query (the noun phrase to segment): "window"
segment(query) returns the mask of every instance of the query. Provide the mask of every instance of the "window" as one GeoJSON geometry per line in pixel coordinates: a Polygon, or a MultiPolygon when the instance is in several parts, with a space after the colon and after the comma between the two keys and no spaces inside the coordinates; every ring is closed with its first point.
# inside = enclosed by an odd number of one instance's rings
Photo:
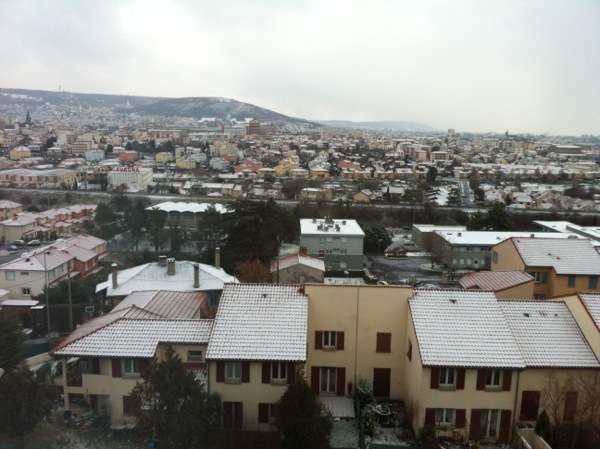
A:
{"type": "Polygon", "coordinates": [[[141,403],[139,399],[136,399],[130,396],[123,396],[123,415],[136,415],[138,411],[139,411],[141,407],[141,403]]]}
{"type": "Polygon", "coordinates": [[[487,370],[487,373],[485,387],[487,389],[499,389],[500,387],[500,378],[501,370],[487,370]]]}
{"type": "Polygon", "coordinates": [[[22,296],[31,296],[31,289],[27,287],[23,287],[25,288],[21,288],[22,296]]]}
{"type": "Polygon", "coordinates": [[[598,287],[598,276],[596,275],[591,275],[593,276],[589,276],[588,289],[597,289],[598,287]]]}
{"type": "Polygon", "coordinates": [[[271,381],[274,383],[287,383],[287,363],[281,362],[275,362],[271,364],[271,381]]]}
{"type": "Polygon", "coordinates": [[[341,237],[340,242],[343,243],[347,243],[348,241],[347,237],[341,237]]]}
{"type": "Polygon", "coordinates": [[[576,276],[574,275],[568,275],[568,287],[575,287],[576,281],[576,276]]]}
{"type": "Polygon", "coordinates": [[[548,280],[548,272],[528,272],[534,279],[535,283],[547,284],[548,280]]]}
{"type": "Polygon", "coordinates": [[[325,250],[323,249],[319,249],[318,252],[318,257],[320,258],[324,258],[325,250]]]}
{"type": "Polygon", "coordinates": [[[276,404],[272,403],[259,403],[259,420],[258,418],[259,423],[269,423],[274,421],[276,412],[276,404]]]}
{"type": "Polygon", "coordinates": [[[187,353],[187,362],[202,362],[202,351],[200,350],[189,350],[187,353]]]}
{"type": "Polygon", "coordinates": [[[15,275],[15,271],[5,271],[5,279],[8,280],[15,280],[16,276],[15,275]]]}
{"type": "Polygon", "coordinates": [[[318,240],[319,243],[324,243],[325,241],[325,237],[319,237],[318,240]]]}
{"type": "Polygon", "coordinates": [[[340,252],[342,254],[347,254],[347,250],[345,249],[341,249],[340,252]]]}
{"type": "Polygon", "coordinates": [[[391,352],[391,333],[382,333],[378,332],[377,334],[376,345],[376,352],[391,352]]]}
{"type": "Polygon", "coordinates": [[[448,388],[455,387],[456,383],[455,368],[440,368],[440,373],[439,382],[440,388],[448,388]]]}
{"type": "Polygon", "coordinates": [[[241,382],[242,374],[242,362],[226,362],[225,367],[225,380],[228,382],[241,382]]]}
{"type": "Polygon", "coordinates": [[[123,373],[126,375],[139,375],[141,372],[140,359],[134,359],[131,358],[127,359],[123,359],[123,373]]]}
{"type": "Polygon", "coordinates": [[[20,272],[20,275],[23,276],[28,276],[29,274],[29,272],[20,272]]]}
{"type": "Polygon", "coordinates": [[[435,422],[444,425],[454,425],[455,409],[449,408],[436,408],[435,422]]]}
{"type": "Polygon", "coordinates": [[[228,429],[242,429],[243,425],[243,402],[223,402],[223,428],[228,429]]]}
{"type": "Polygon", "coordinates": [[[333,331],[323,331],[323,348],[337,348],[337,343],[336,345],[337,339],[336,340],[337,335],[337,332],[333,331]]]}
{"type": "Polygon", "coordinates": [[[332,237],[326,237],[326,241],[327,243],[331,243],[332,241],[332,237]]]}
{"type": "Polygon", "coordinates": [[[497,437],[498,428],[498,424],[500,415],[499,410],[495,409],[485,409],[481,411],[480,426],[480,435],[484,438],[493,438],[497,437]]]}
{"type": "Polygon", "coordinates": [[[340,262],[340,269],[346,269],[347,267],[347,266],[346,262],[340,262]]]}
{"type": "Polygon", "coordinates": [[[522,421],[536,421],[538,418],[539,407],[540,401],[540,391],[523,391],[521,401],[520,415],[519,419],[522,421]]]}
{"type": "Polygon", "coordinates": [[[337,372],[336,368],[322,367],[320,374],[320,393],[329,393],[336,394],[336,382],[337,372]]]}

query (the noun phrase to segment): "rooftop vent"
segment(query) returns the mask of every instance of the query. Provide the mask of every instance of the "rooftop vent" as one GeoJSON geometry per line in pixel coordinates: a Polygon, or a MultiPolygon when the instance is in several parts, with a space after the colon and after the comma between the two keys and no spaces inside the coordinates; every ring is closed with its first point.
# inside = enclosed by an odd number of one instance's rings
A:
{"type": "Polygon", "coordinates": [[[450,299],[450,301],[452,304],[456,304],[457,300],[455,299],[450,299]]]}
{"type": "Polygon", "coordinates": [[[526,317],[530,317],[530,314],[528,313],[524,313],[525,318],[526,317]]]}

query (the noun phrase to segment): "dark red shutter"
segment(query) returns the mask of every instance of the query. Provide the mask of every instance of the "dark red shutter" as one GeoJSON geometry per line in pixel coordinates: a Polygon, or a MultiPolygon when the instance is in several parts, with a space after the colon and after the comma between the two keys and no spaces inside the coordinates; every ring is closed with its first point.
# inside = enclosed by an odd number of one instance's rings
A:
{"type": "Polygon", "coordinates": [[[249,383],[250,381],[250,362],[242,362],[242,376],[241,381],[244,383],[249,383]]]}
{"type": "Polygon", "coordinates": [[[465,379],[466,371],[464,368],[461,368],[457,369],[457,378],[456,389],[459,390],[464,390],[465,386],[465,379]]]}
{"type": "Polygon", "coordinates": [[[262,383],[270,383],[270,371],[271,363],[269,362],[262,362],[262,383]]]}
{"type": "Polygon", "coordinates": [[[501,410],[500,423],[499,436],[498,443],[509,444],[509,439],[511,427],[511,410],[501,410]]]}
{"type": "Polygon", "coordinates": [[[314,367],[311,367],[311,386],[312,390],[315,395],[319,395],[320,391],[320,368],[316,366],[312,366],[314,367]]]}
{"type": "Polygon", "coordinates": [[[502,389],[502,391],[510,391],[511,389],[512,374],[512,370],[503,370],[502,389]]]}
{"type": "Polygon", "coordinates": [[[430,388],[433,389],[439,389],[440,368],[436,367],[432,367],[431,369],[430,388]]]}
{"type": "Polygon", "coordinates": [[[466,410],[464,409],[456,409],[455,426],[457,428],[464,428],[466,424],[466,410]]]}
{"type": "Polygon", "coordinates": [[[481,409],[472,409],[471,412],[470,428],[469,439],[477,441],[481,439],[482,435],[480,435],[481,417],[481,409]]]}
{"type": "Polygon", "coordinates": [[[323,336],[323,332],[321,331],[315,331],[315,349],[319,350],[322,349],[323,336]]]}
{"type": "Polygon", "coordinates": [[[142,359],[140,363],[140,372],[142,377],[146,377],[150,367],[150,363],[151,363],[149,359],[142,359]]]}
{"type": "Polygon", "coordinates": [[[291,384],[295,382],[296,374],[296,367],[295,363],[289,362],[291,363],[287,363],[287,380],[288,384],[291,384]]]}
{"type": "Polygon", "coordinates": [[[391,333],[377,333],[376,352],[391,352],[391,333]]]}
{"type": "Polygon", "coordinates": [[[112,362],[112,377],[121,377],[121,359],[114,359],[113,357],[112,362]]]}
{"type": "Polygon", "coordinates": [[[391,369],[387,368],[374,368],[373,383],[373,396],[382,398],[391,396],[390,395],[391,373],[391,369]]]}
{"type": "Polygon", "coordinates": [[[520,414],[519,419],[523,421],[536,421],[538,418],[539,407],[540,397],[540,391],[523,391],[522,393],[520,414]]]}
{"type": "Polygon", "coordinates": [[[336,371],[337,372],[336,383],[336,395],[339,396],[345,396],[345,367],[338,367],[336,371]]]}
{"type": "Polygon", "coordinates": [[[425,413],[425,424],[427,425],[431,425],[435,426],[435,422],[436,410],[435,408],[426,408],[425,413]]]}
{"type": "Polygon", "coordinates": [[[216,373],[216,381],[219,382],[224,382],[225,378],[225,362],[219,361],[217,362],[216,373]]]}
{"type": "Polygon", "coordinates": [[[344,341],[344,333],[343,331],[339,331],[338,333],[337,331],[337,344],[336,348],[339,350],[344,350],[344,346],[345,342],[344,341]]]}
{"type": "Polygon", "coordinates": [[[259,403],[258,406],[258,422],[261,423],[268,423],[269,421],[269,404],[267,403],[259,403]]]}
{"type": "Polygon", "coordinates": [[[236,429],[243,429],[243,403],[241,402],[236,402],[235,405],[235,421],[234,425],[236,429]]]}
{"type": "Polygon", "coordinates": [[[476,390],[485,390],[485,386],[487,378],[487,370],[483,369],[478,369],[477,373],[477,377],[476,390]]]}

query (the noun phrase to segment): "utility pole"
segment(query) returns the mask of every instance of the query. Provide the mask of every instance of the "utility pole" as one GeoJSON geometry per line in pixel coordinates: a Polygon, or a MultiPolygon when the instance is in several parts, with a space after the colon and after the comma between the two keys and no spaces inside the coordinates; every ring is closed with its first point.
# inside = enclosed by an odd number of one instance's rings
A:
{"type": "Polygon", "coordinates": [[[73,307],[72,302],[71,279],[71,261],[69,261],[67,265],[68,269],[67,278],[68,291],[68,295],[69,317],[69,332],[72,333],[74,328],[73,321],[73,307]]]}

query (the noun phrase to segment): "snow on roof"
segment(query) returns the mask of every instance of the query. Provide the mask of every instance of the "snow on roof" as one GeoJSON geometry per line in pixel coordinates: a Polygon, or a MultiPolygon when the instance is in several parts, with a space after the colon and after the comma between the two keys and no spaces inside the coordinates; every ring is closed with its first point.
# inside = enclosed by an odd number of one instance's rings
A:
{"type": "MultiPolygon", "coordinates": [[[[600,275],[600,255],[589,239],[575,238],[564,239],[546,238],[513,238],[512,241],[527,267],[553,267],[557,274],[588,275],[600,275]]],[[[555,234],[558,235],[568,235],[566,234],[555,234]]]]}
{"type": "Polygon", "coordinates": [[[213,320],[175,320],[153,319],[119,319],[89,334],[55,350],[53,354],[59,356],[125,357],[140,358],[149,358],[154,356],[159,343],[206,344],[209,338],[213,320]]]}
{"type": "Polygon", "coordinates": [[[200,212],[206,212],[209,208],[214,207],[217,212],[224,213],[229,211],[224,205],[217,203],[198,203],[176,202],[167,201],[167,202],[160,203],[146,208],[146,210],[158,209],[164,211],[168,212],[172,211],[185,212],[191,212],[195,213],[200,212]]]}
{"type": "Polygon", "coordinates": [[[580,293],[578,296],[584,305],[599,330],[600,328],[600,294],[596,293],[580,293]]]}
{"type": "Polygon", "coordinates": [[[207,352],[206,358],[214,360],[261,360],[284,361],[306,361],[307,331],[308,299],[299,285],[247,284],[225,284],[220,302],[207,352]]]}
{"type": "Polygon", "coordinates": [[[505,317],[511,332],[517,343],[528,367],[595,368],[600,368],[600,364],[565,303],[557,301],[528,301],[502,300],[498,302],[505,317]]]}
{"type": "Polygon", "coordinates": [[[545,232],[534,233],[528,232],[496,231],[461,231],[457,232],[439,231],[434,231],[452,245],[494,245],[509,238],[534,237],[538,239],[542,238],[563,240],[568,239],[579,239],[580,237],[575,234],[567,233],[545,232]]]}
{"type": "Polygon", "coordinates": [[[49,247],[45,247],[45,248],[30,252],[22,253],[20,257],[12,261],[6,263],[0,266],[1,271],[2,270],[44,271],[51,270],[66,263],[75,257],[64,251],[49,247]]]}
{"type": "Polygon", "coordinates": [[[482,290],[499,291],[529,282],[533,282],[534,279],[531,275],[520,270],[516,270],[512,271],[471,272],[467,274],[460,279],[459,282],[462,287],[466,289],[471,289],[476,288],[482,290]]]}
{"type": "Polygon", "coordinates": [[[343,235],[364,236],[365,234],[361,228],[355,220],[311,219],[300,219],[301,233],[303,235],[331,235],[333,234],[342,236],[343,235]]]}
{"type": "Polygon", "coordinates": [[[108,274],[108,280],[96,286],[96,293],[106,288],[108,297],[125,296],[135,291],[159,290],[186,291],[207,291],[222,290],[224,284],[239,282],[236,278],[226,273],[223,269],[204,264],[198,264],[200,269],[200,280],[198,289],[193,287],[194,281],[193,266],[196,262],[186,261],[175,261],[175,274],[167,274],[167,266],[159,266],[157,262],[150,263],[119,271],[117,277],[118,283],[117,288],[113,290],[112,273],[108,274]]]}
{"type": "Polygon", "coordinates": [[[12,209],[20,207],[22,207],[22,204],[18,203],[8,200],[0,200],[0,209],[12,209]]]}
{"type": "Polygon", "coordinates": [[[524,368],[525,364],[515,340],[510,333],[505,319],[493,293],[480,291],[417,289],[409,300],[409,304],[423,366],[481,367],[490,368],[524,368]]]}
{"type": "Polygon", "coordinates": [[[301,254],[294,254],[279,259],[271,262],[271,266],[270,271],[272,273],[282,269],[288,268],[292,266],[299,265],[303,265],[325,272],[325,265],[324,260],[316,258],[301,254]]]}

